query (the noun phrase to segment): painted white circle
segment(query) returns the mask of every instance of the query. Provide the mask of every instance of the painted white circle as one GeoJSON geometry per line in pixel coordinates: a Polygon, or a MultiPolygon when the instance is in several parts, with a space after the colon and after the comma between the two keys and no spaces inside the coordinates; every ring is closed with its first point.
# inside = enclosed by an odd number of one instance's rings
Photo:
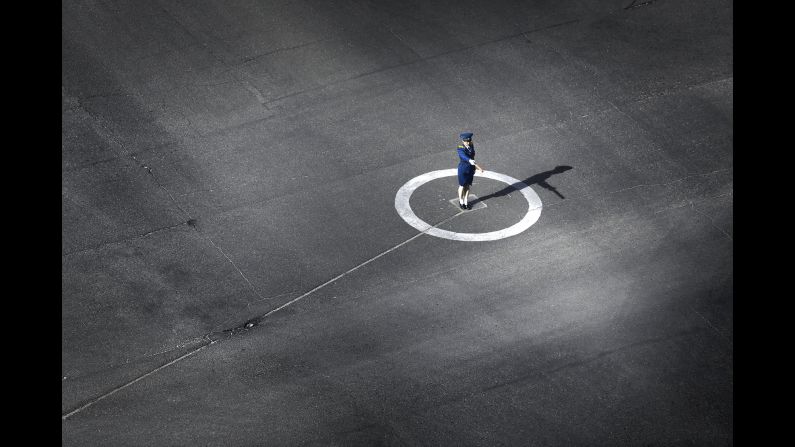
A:
{"type": "Polygon", "coordinates": [[[433,171],[416,177],[408,181],[399,189],[395,198],[395,207],[399,215],[410,225],[420,231],[432,236],[459,241],[492,241],[516,235],[524,231],[535,223],[541,214],[542,204],[539,196],[526,184],[516,179],[506,175],[490,171],[474,174],[480,177],[484,177],[503,182],[517,190],[522,194],[529,204],[528,212],[518,223],[501,230],[483,233],[459,233],[436,228],[419,218],[411,209],[409,201],[412,194],[418,187],[430,181],[440,178],[452,176],[457,176],[457,168],[433,171]]]}

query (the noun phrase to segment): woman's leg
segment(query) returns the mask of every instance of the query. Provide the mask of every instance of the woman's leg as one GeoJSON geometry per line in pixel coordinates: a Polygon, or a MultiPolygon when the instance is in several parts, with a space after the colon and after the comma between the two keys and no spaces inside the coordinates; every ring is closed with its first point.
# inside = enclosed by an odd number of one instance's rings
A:
{"type": "Polygon", "coordinates": [[[462,193],[463,193],[464,186],[459,186],[458,191],[459,204],[462,205],[463,205],[463,197],[462,193]]]}

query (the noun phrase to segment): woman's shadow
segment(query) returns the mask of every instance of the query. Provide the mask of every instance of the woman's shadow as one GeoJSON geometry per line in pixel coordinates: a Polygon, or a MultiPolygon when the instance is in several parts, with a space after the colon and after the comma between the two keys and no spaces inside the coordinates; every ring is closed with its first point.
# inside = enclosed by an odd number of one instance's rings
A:
{"type": "Polygon", "coordinates": [[[519,190],[530,185],[536,184],[555,193],[557,195],[562,199],[566,199],[563,195],[559,193],[555,187],[547,183],[547,179],[556,174],[559,174],[574,168],[570,166],[563,165],[561,166],[557,166],[551,170],[536,174],[524,180],[523,182],[510,185],[496,192],[476,199],[473,204],[479,201],[484,201],[491,198],[504,196],[515,190],[519,190]]]}

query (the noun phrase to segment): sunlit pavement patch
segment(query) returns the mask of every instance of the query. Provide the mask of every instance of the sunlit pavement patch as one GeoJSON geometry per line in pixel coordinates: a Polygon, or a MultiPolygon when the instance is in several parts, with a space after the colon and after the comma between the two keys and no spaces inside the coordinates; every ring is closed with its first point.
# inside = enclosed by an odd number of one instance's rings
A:
{"type": "Polygon", "coordinates": [[[395,207],[399,215],[410,225],[416,229],[429,235],[446,239],[461,241],[492,241],[516,235],[524,231],[535,223],[540,216],[542,208],[541,200],[534,190],[524,183],[516,179],[506,175],[490,171],[475,174],[476,176],[488,178],[506,183],[521,193],[527,201],[529,206],[527,213],[520,221],[513,225],[501,230],[483,233],[462,233],[443,230],[435,227],[420,219],[413,211],[410,206],[410,197],[417,188],[430,181],[441,178],[457,175],[457,169],[447,169],[434,171],[415,177],[404,184],[398,191],[395,198],[395,207]]]}

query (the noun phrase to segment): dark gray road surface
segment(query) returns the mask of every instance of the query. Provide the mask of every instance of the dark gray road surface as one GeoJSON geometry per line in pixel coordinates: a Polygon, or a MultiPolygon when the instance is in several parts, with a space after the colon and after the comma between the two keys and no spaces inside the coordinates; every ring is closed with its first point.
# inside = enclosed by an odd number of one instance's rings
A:
{"type": "MultiPolygon", "coordinates": [[[[733,10],[731,1],[633,0],[526,2],[499,0],[443,1],[111,1],[62,2],[62,224],[62,440],[65,445],[720,445],[733,444],[733,10]],[[461,242],[421,235],[401,219],[394,207],[395,192],[409,179],[430,171],[455,167],[457,134],[473,131],[480,165],[527,182],[544,202],[540,220],[520,235],[492,242],[461,242]]],[[[473,190],[488,206],[462,215],[450,203],[457,186],[453,177],[431,181],[415,191],[410,203],[420,218],[454,232],[492,232],[515,224],[529,208],[521,195],[495,180],[476,178],[473,190]]]]}

